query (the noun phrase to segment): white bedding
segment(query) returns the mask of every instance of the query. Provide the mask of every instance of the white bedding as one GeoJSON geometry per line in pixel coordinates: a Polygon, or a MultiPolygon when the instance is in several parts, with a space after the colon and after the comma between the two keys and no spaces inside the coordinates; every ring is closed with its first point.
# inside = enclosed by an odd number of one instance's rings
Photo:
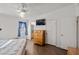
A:
{"type": "Polygon", "coordinates": [[[19,49],[22,48],[21,45],[22,47],[21,43],[22,45],[25,40],[26,39],[12,39],[10,40],[0,40],[0,55],[16,55],[19,49]]]}
{"type": "Polygon", "coordinates": [[[0,48],[4,48],[5,47],[13,41],[14,40],[7,40],[6,42],[4,41],[2,42],[1,41],[2,44],[1,44],[0,48]],[[5,42],[4,45],[3,42],[5,42]]]}

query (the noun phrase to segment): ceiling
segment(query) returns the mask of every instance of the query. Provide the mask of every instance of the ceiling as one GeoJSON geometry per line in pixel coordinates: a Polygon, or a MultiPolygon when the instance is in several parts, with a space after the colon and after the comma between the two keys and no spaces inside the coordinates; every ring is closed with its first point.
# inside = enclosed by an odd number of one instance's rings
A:
{"type": "MultiPolygon", "coordinates": [[[[71,5],[73,3],[27,3],[27,4],[29,8],[29,16],[34,16],[43,14],[54,11],[60,8],[64,8],[63,7],[71,5]]],[[[17,16],[17,8],[21,5],[18,3],[0,3],[0,13],[9,15],[13,16],[17,16]]]]}

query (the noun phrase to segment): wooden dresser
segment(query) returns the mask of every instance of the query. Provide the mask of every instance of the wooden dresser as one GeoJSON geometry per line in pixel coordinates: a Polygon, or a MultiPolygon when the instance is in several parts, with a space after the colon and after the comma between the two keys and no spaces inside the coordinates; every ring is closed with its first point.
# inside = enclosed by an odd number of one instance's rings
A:
{"type": "Polygon", "coordinates": [[[45,30],[35,30],[33,34],[34,37],[33,38],[34,44],[43,45],[45,44],[45,30]]]}

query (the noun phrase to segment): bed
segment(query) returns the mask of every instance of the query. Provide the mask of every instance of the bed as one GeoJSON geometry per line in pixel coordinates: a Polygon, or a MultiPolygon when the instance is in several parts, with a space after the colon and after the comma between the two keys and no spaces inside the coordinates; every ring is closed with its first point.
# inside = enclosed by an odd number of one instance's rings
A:
{"type": "Polygon", "coordinates": [[[26,43],[26,39],[8,39],[10,40],[7,39],[5,40],[0,40],[0,55],[24,55],[25,53],[26,43]]]}

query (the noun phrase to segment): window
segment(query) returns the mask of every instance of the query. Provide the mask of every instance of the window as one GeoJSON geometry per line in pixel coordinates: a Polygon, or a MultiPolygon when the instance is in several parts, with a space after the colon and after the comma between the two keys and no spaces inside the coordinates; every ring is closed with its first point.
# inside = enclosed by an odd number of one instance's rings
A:
{"type": "Polygon", "coordinates": [[[26,22],[19,21],[18,32],[18,37],[25,37],[27,34],[27,26],[26,22]]]}

